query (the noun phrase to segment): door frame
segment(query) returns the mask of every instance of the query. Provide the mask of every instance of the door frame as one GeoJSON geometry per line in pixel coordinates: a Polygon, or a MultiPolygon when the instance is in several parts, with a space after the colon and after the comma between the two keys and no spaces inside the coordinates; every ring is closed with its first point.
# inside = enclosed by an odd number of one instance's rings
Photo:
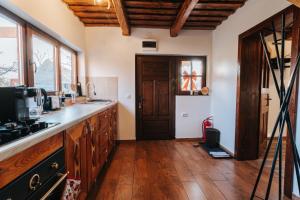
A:
{"type": "MultiPolygon", "coordinates": [[[[248,160],[257,159],[257,157],[251,157],[251,154],[242,151],[243,145],[248,144],[243,140],[250,138],[257,141],[258,144],[258,135],[259,131],[251,135],[247,135],[242,131],[243,127],[242,126],[246,123],[244,118],[243,120],[240,114],[241,108],[243,105],[240,97],[241,91],[241,84],[240,86],[241,79],[249,79],[250,74],[241,76],[242,69],[246,66],[245,61],[242,55],[245,48],[245,39],[261,30],[274,19],[280,17],[284,13],[293,13],[292,41],[292,47],[291,72],[295,68],[297,56],[300,51],[300,9],[293,5],[292,5],[262,22],[245,32],[239,35],[238,52],[238,62],[240,67],[239,71],[237,75],[237,90],[236,113],[235,143],[235,158],[238,160],[248,160]]],[[[286,157],[284,177],[284,194],[291,198],[293,189],[293,175],[294,167],[293,169],[294,162],[292,156],[291,145],[289,137],[287,137],[286,152],[286,157]]],[[[291,123],[295,134],[296,134],[297,105],[298,101],[298,90],[299,78],[298,76],[292,93],[291,100],[289,107],[291,118],[291,123]]],[[[260,124],[259,123],[259,113],[258,111],[256,123],[260,124]]],[[[261,92],[259,91],[259,97],[261,92]]],[[[255,110],[257,108],[251,108],[255,110]]]]}
{"type": "MultiPolygon", "coordinates": [[[[172,87],[173,81],[175,79],[177,83],[176,71],[177,67],[176,61],[176,57],[174,56],[166,55],[162,55],[142,54],[136,54],[135,57],[135,107],[136,121],[135,119],[136,125],[136,140],[143,140],[145,139],[141,133],[140,121],[141,119],[138,106],[139,97],[139,88],[138,71],[139,73],[138,66],[138,57],[164,57],[170,59],[172,71],[171,76],[172,76],[170,81],[169,82],[169,86],[172,87]]],[[[170,101],[171,109],[171,131],[169,140],[170,139],[175,139],[175,118],[176,110],[175,112],[176,102],[176,91],[178,91],[171,88],[171,95],[172,99],[168,100],[170,101]]]]}

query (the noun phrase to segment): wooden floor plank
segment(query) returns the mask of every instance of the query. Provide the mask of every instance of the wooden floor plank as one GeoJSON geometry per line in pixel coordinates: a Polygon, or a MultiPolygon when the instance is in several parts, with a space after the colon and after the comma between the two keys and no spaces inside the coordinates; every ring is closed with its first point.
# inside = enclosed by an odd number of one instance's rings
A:
{"type": "Polygon", "coordinates": [[[190,200],[207,200],[207,199],[204,194],[203,192],[199,186],[197,182],[183,182],[183,185],[190,200]]]}
{"type": "MultiPolygon", "coordinates": [[[[188,141],[176,141],[143,141],[120,144],[112,161],[98,189],[97,195],[90,199],[105,200],[115,199],[120,200],[165,200],[222,200],[226,199],[231,200],[249,199],[261,162],[261,158],[254,161],[237,161],[233,159],[226,160],[222,159],[212,159],[203,149],[193,147],[194,142],[188,141]]],[[[257,192],[258,197],[264,197],[270,166],[270,161],[268,160],[267,168],[264,172],[259,186],[257,192]]],[[[270,197],[270,199],[278,199],[278,171],[276,171],[270,197]]]]}

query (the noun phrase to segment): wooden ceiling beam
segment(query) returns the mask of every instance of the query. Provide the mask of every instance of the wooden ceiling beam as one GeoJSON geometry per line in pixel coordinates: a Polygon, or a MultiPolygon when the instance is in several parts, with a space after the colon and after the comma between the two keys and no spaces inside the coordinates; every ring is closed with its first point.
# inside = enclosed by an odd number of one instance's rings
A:
{"type": "MultiPolygon", "coordinates": [[[[95,4],[94,0],[62,0],[70,6],[95,6],[95,4]]],[[[107,1],[102,1],[104,2],[97,3],[96,6],[98,6],[107,7],[108,5],[107,1]]]]}
{"type": "Polygon", "coordinates": [[[193,10],[191,13],[191,15],[202,16],[221,16],[226,17],[234,13],[236,11],[232,10],[202,10],[198,9],[200,10],[193,10]]]}
{"type": "Polygon", "coordinates": [[[161,21],[145,20],[132,20],[129,22],[133,25],[145,25],[160,26],[169,26],[169,28],[172,23],[172,21],[161,21]]]}
{"type": "Polygon", "coordinates": [[[193,16],[191,14],[187,21],[222,21],[228,18],[225,16],[193,16]]]}
{"type": "Polygon", "coordinates": [[[214,26],[184,26],[183,29],[186,30],[214,30],[217,28],[214,26]]]}
{"type": "Polygon", "coordinates": [[[128,9],[128,7],[133,8],[147,8],[164,9],[176,9],[180,7],[180,3],[178,2],[161,2],[143,1],[125,1],[125,4],[128,9]]]}
{"type": "Polygon", "coordinates": [[[83,24],[87,27],[119,27],[121,26],[117,23],[118,24],[113,24],[99,23],[85,23],[83,24]]]}
{"type": "Polygon", "coordinates": [[[74,12],[76,16],[80,17],[81,18],[92,18],[107,19],[116,19],[117,17],[115,13],[109,13],[93,12],[74,12]]]}
{"type": "Polygon", "coordinates": [[[156,25],[132,25],[133,27],[138,28],[148,28],[163,29],[169,29],[170,27],[170,26],[156,25]]]}
{"type": "Polygon", "coordinates": [[[222,3],[198,3],[195,7],[195,9],[237,9],[241,7],[242,5],[243,7],[243,3],[237,2],[239,3],[226,3],[220,2],[222,3]]]}
{"type": "Polygon", "coordinates": [[[182,5],[177,16],[175,21],[171,27],[170,32],[171,37],[176,37],[184,25],[186,21],[190,15],[192,11],[198,2],[200,0],[185,0],[182,5]]]}
{"type": "Polygon", "coordinates": [[[119,23],[122,30],[122,34],[126,36],[129,36],[131,31],[130,28],[130,26],[127,19],[126,11],[122,2],[122,0],[112,0],[119,23]]]}
{"type": "Polygon", "coordinates": [[[69,6],[71,10],[73,10],[75,12],[96,12],[111,13],[115,13],[115,12],[114,8],[107,9],[107,7],[99,6],[69,6]]]}
{"type": "Polygon", "coordinates": [[[300,8],[300,0],[288,0],[289,2],[295,5],[300,8]]]}
{"type": "Polygon", "coordinates": [[[177,14],[177,10],[175,9],[152,9],[136,8],[127,8],[128,15],[129,14],[152,14],[169,15],[175,15],[177,14]]]}
{"type": "Polygon", "coordinates": [[[176,16],[177,15],[152,15],[136,14],[129,14],[128,17],[131,20],[174,20],[176,16]]]}
{"type": "Polygon", "coordinates": [[[185,26],[217,26],[221,24],[221,21],[213,21],[215,22],[211,21],[205,21],[189,22],[187,21],[185,24],[185,26]]]}
{"type": "Polygon", "coordinates": [[[118,24],[118,20],[116,19],[103,19],[87,18],[81,18],[80,20],[84,23],[90,24],[94,24],[92,23],[97,24],[118,24]]]}

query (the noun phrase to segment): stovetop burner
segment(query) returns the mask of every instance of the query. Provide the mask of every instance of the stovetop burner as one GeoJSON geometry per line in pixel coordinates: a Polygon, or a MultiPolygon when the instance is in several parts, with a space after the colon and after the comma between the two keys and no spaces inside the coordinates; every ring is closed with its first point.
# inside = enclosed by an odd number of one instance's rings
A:
{"type": "Polygon", "coordinates": [[[30,135],[34,134],[40,131],[57,125],[59,123],[51,123],[43,121],[31,120],[26,120],[28,121],[18,122],[0,123],[0,146],[30,135]]]}

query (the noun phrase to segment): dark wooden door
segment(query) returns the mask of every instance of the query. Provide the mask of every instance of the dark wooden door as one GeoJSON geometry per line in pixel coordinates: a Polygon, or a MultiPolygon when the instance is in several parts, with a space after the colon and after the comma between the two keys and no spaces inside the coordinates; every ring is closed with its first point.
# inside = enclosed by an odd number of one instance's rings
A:
{"type": "Polygon", "coordinates": [[[175,65],[174,58],[165,56],[136,56],[136,90],[137,132],[137,139],[171,139],[175,137],[174,126],[174,117],[175,88],[177,86],[172,84],[174,83],[175,65]]]}
{"type": "Polygon", "coordinates": [[[262,47],[260,42],[259,35],[255,34],[254,36],[244,37],[246,38],[240,38],[240,52],[239,56],[240,60],[240,70],[238,82],[238,92],[237,111],[236,113],[237,117],[236,132],[236,143],[235,147],[236,157],[239,160],[252,160],[258,158],[259,140],[260,111],[261,85],[262,61],[262,47]]]}

